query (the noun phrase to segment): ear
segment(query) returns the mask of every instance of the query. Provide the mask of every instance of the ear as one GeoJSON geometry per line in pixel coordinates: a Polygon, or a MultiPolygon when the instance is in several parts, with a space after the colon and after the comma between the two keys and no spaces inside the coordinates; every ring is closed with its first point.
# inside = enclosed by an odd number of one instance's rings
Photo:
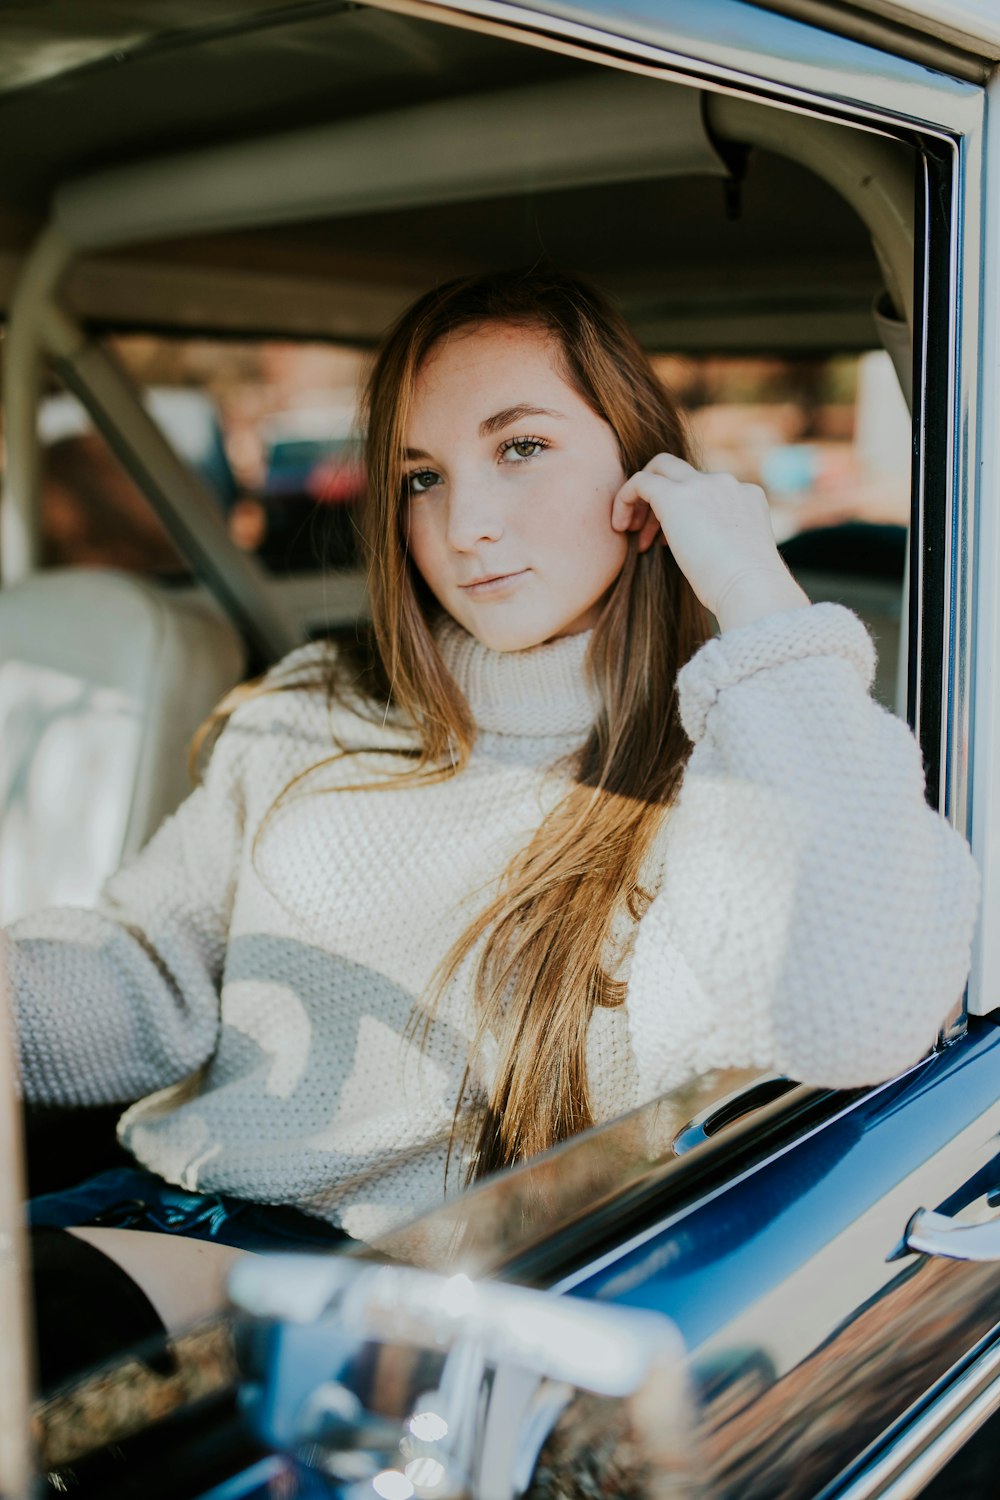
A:
{"type": "Polygon", "coordinates": [[[638,533],[637,550],[641,553],[647,551],[662,534],[660,523],[651,508],[638,533]]]}

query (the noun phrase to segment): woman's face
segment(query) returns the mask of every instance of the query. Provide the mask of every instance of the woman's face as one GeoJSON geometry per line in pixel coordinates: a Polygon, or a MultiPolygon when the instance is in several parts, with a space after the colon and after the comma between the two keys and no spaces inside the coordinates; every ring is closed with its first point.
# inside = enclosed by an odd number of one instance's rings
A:
{"type": "Polygon", "coordinates": [[[543,330],[489,323],[450,335],[432,349],[417,377],[406,438],[405,474],[409,549],[416,567],[443,608],[486,646],[503,651],[519,650],[592,627],[627,554],[627,538],[610,527],[612,500],[625,479],[614,432],[567,383],[559,368],[559,345],[543,330]]]}

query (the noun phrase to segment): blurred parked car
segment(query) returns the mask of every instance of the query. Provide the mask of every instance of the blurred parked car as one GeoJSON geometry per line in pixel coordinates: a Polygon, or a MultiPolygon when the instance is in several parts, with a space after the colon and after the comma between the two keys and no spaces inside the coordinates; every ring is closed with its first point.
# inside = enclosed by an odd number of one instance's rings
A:
{"type": "Polygon", "coordinates": [[[262,496],[265,520],[263,559],[292,571],[314,568],[318,561],[330,568],[357,568],[360,564],[356,511],[365,493],[365,475],[353,412],[320,407],[295,409],[276,414],[261,425],[266,464],[262,496]]]}
{"type": "MultiPolygon", "coordinates": [[[[788,544],[812,597],[845,599],[870,621],[891,667],[879,691],[911,721],[924,752],[928,799],[970,838],[983,874],[984,917],[967,996],[928,1058],[883,1086],[845,1094],[752,1075],[712,1075],[463,1194],[364,1255],[246,1261],[232,1287],[233,1320],[190,1331],[157,1370],[127,1360],[33,1405],[19,1254],[19,1115],[13,1079],[0,1070],[4,1413],[0,1428],[0,1493],[219,1500],[325,1495],[364,1500],[705,1496],[705,1500],[861,1500],[994,1495],[990,1419],[1000,1408],[1000,824],[1000,429],[995,419],[1000,373],[1000,16],[990,0],[661,0],[654,6],[606,0],[382,0],[356,5],[81,1],[0,11],[0,291],[4,299],[5,486],[0,514],[0,917],[49,898],[84,900],[183,795],[183,745],[213,702],[245,673],[364,612],[364,581],[357,569],[274,577],[233,544],[213,493],[107,352],[109,329],[370,343],[414,293],[453,273],[550,257],[606,286],[654,352],[888,351],[912,413],[912,510],[907,534],[830,527],[788,544]],[[86,408],[200,582],[172,589],[110,571],[42,566],[37,418],[44,362],[86,408]]],[[[27,1118],[29,1185],[90,1170],[115,1151],[106,1115],[27,1118]]],[[[341,511],[327,451],[274,439],[269,485],[276,498],[287,479],[341,511]]]]}

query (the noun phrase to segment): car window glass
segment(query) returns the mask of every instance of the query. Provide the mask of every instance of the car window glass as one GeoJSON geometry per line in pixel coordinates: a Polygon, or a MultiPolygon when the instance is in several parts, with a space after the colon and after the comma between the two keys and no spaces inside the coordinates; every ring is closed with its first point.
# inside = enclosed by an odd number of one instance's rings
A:
{"type": "Polygon", "coordinates": [[[728,1148],[735,1132],[757,1131],[764,1110],[793,1116],[813,1091],[797,1088],[788,1080],[746,1069],[728,1068],[702,1074],[625,1115],[569,1139],[525,1163],[496,1174],[454,1196],[443,1205],[383,1237],[374,1247],[377,1254],[440,1270],[459,1270],[472,1275],[494,1274],[545,1245],[557,1245],[561,1236],[579,1234],[581,1224],[607,1209],[621,1226],[629,1200],[651,1188],[661,1193],[666,1178],[698,1172],[722,1135],[728,1148]]]}
{"type": "MultiPolygon", "coordinates": [[[[843,601],[863,616],[880,649],[876,693],[887,706],[901,709],[899,630],[909,501],[909,419],[888,354],[876,350],[809,357],[707,353],[663,354],[656,360],[661,375],[688,414],[700,466],[764,485],[776,535],[788,562],[812,598],[843,601]]],[[[236,545],[257,555],[273,576],[361,568],[358,522],[364,484],[356,401],[365,366],[361,350],[333,343],[185,338],[133,333],[111,337],[110,344],[144,392],[145,402],[178,450],[196,470],[220,507],[236,545]]],[[[42,403],[44,565],[108,565],[172,581],[188,576],[187,566],[144,498],[71,394],[54,389],[42,403]]]]}
{"type": "MultiPolygon", "coordinates": [[[[358,565],[357,506],[364,489],[354,403],[363,356],[352,348],[325,344],[191,339],[132,334],[109,338],[108,344],[141,388],[145,403],[177,452],[194,468],[225,518],[230,535],[239,547],[256,554],[272,575],[350,568],[358,565]]],[[[42,457],[41,518],[44,566],[109,566],[169,581],[182,581],[191,572],[146,500],[101,435],[95,432],[79,400],[55,383],[41,404],[39,423],[42,457]]]]}
{"type": "Polygon", "coordinates": [[[872,350],[805,358],[697,356],[660,358],[660,372],[688,413],[701,465],[763,486],[769,499],[773,529],[787,563],[812,600],[844,603],[862,617],[874,637],[878,653],[875,695],[888,708],[905,714],[905,652],[901,650],[901,624],[910,499],[910,418],[888,353],[872,350]]]}

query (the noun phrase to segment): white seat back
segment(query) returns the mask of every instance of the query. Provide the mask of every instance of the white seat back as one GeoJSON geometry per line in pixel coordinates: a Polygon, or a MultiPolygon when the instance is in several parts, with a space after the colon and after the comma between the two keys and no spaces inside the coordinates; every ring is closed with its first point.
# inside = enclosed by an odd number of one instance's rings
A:
{"type": "Polygon", "coordinates": [[[105,879],[129,855],[138,850],[190,789],[186,755],[191,736],[210,710],[245,672],[245,653],[235,629],[208,606],[129,575],[103,570],[62,570],[37,574],[0,592],[0,925],[43,904],[91,904],[105,879]]]}

